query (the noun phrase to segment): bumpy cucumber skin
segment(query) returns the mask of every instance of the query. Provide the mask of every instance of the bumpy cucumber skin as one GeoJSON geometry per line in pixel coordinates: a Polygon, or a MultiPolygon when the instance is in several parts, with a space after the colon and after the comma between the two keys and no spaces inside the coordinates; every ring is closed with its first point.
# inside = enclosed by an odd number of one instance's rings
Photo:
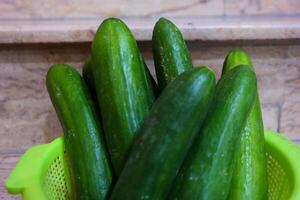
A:
{"type": "Polygon", "coordinates": [[[100,125],[96,116],[90,94],[85,83],[77,71],[68,65],[58,64],[53,66],[48,70],[46,81],[48,91],[52,102],[55,108],[64,131],[64,142],[70,164],[70,168],[72,183],[74,194],[73,199],[93,199],[101,200],[106,198],[111,187],[112,177],[109,160],[100,125]]]}
{"type": "Polygon", "coordinates": [[[134,138],[137,132],[155,101],[155,95],[152,82],[136,43],[132,34],[128,28],[120,19],[110,18],[103,21],[98,30],[94,38],[92,45],[92,54],[94,78],[98,100],[100,106],[103,125],[112,162],[116,175],[119,175],[123,167],[134,138]]]}
{"type": "Polygon", "coordinates": [[[184,40],[180,31],[172,22],[164,18],[160,18],[158,22],[155,25],[153,32],[152,40],[153,56],[155,64],[155,68],[158,82],[158,86],[160,90],[163,90],[166,86],[169,83],[173,80],[180,74],[185,71],[193,67],[192,62],[189,51],[184,40]]]}
{"type": "MultiPolygon", "coordinates": [[[[229,195],[227,199],[230,200],[250,200],[248,199],[262,200],[267,199],[267,183],[266,160],[264,142],[264,132],[262,116],[260,105],[259,96],[257,94],[252,108],[249,115],[245,126],[241,134],[242,134],[240,145],[238,152],[236,156],[236,163],[234,173],[232,180],[231,187],[229,195]]],[[[241,64],[247,65],[250,69],[254,70],[252,64],[250,57],[246,52],[240,49],[233,49],[228,55],[224,63],[222,75],[226,73],[230,70],[241,64]]]]}
{"type": "Polygon", "coordinates": [[[196,199],[207,200],[216,199],[221,200],[226,198],[229,192],[231,179],[234,165],[234,156],[236,147],[240,138],[240,133],[245,123],[248,115],[253,104],[256,93],[256,78],[254,72],[245,66],[241,66],[232,70],[224,75],[217,85],[215,95],[210,110],[202,127],[199,135],[195,140],[183,164],[179,173],[176,178],[173,188],[170,192],[169,199],[196,199]]]}
{"type": "Polygon", "coordinates": [[[215,78],[213,72],[205,67],[192,69],[182,74],[165,88],[155,103],[148,117],[143,125],[131,151],[129,158],[121,175],[112,193],[111,200],[124,200],[141,199],[156,200],[165,199],[183,160],[193,140],[198,133],[201,126],[204,120],[213,96],[215,87],[215,78]]]}

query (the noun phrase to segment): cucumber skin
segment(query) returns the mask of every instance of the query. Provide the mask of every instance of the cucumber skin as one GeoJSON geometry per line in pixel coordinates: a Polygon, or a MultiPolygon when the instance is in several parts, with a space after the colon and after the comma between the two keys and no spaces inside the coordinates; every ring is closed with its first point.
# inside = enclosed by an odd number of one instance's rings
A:
{"type": "Polygon", "coordinates": [[[226,198],[229,192],[231,179],[233,171],[235,149],[239,142],[241,132],[251,108],[256,94],[256,79],[253,71],[244,66],[240,66],[232,70],[224,75],[217,85],[215,95],[208,114],[199,135],[195,140],[177,176],[172,189],[169,194],[169,199],[196,199],[207,200],[216,199],[221,200],[226,198]]]}
{"type": "Polygon", "coordinates": [[[104,141],[100,125],[97,119],[92,100],[87,87],[77,71],[68,65],[58,64],[53,66],[48,70],[46,81],[48,91],[52,102],[54,106],[64,131],[64,142],[68,157],[73,190],[75,193],[73,197],[75,199],[96,199],[100,200],[105,199],[110,190],[113,177],[111,172],[109,160],[104,141]]]}
{"type": "MultiPolygon", "coordinates": [[[[93,73],[93,65],[91,56],[88,56],[87,59],[86,59],[82,69],[82,77],[89,89],[92,99],[94,103],[94,108],[99,120],[101,127],[103,127],[101,112],[100,108],[98,104],[97,94],[96,91],[94,78],[93,73]]],[[[105,133],[102,134],[105,136],[105,133]]]]}
{"type": "Polygon", "coordinates": [[[253,65],[250,57],[246,52],[240,49],[236,48],[235,48],[233,49],[232,49],[228,55],[227,55],[223,64],[222,72],[222,76],[228,71],[233,68],[237,66],[242,65],[250,66],[251,69],[253,69],[253,65]]]}
{"type": "Polygon", "coordinates": [[[213,73],[209,68],[194,68],[182,74],[165,88],[165,89],[155,103],[148,117],[143,125],[131,151],[129,158],[121,175],[112,193],[111,200],[116,200],[120,199],[124,200],[141,199],[156,200],[165,199],[183,160],[193,140],[198,133],[202,123],[204,120],[214,93],[215,85],[215,78],[213,73]]]}
{"type": "Polygon", "coordinates": [[[193,66],[190,54],[185,42],[179,29],[170,21],[164,18],[160,18],[158,22],[156,23],[153,31],[152,42],[153,55],[158,83],[159,90],[163,90],[166,86],[169,83],[173,80],[180,74],[185,71],[193,67],[193,66]]]}
{"type": "Polygon", "coordinates": [[[110,18],[103,21],[98,30],[94,38],[92,45],[92,54],[94,78],[98,100],[98,104],[101,110],[101,114],[103,121],[103,125],[107,143],[115,173],[119,175],[127,158],[127,155],[136,134],[152,106],[156,98],[150,76],[145,67],[143,59],[135,41],[129,29],[120,19],[110,18]]]}
{"type": "Polygon", "coordinates": [[[91,95],[96,97],[96,93],[95,84],[93,76],[92,61],[92,59],[90,55],[85,61],[85,62],[82,69],[82,76],[88,87],[91,92],[91,95]]]}
{"type": "Polygon", "coordinates": [[[151,73],[144,60],[144,65],[146,70],[149,75],[152,86],[153,92],[156,99],[160,94],[160,91],[157,84],[155,80],[151,74],[151,73]]]}
{"type": "MultiPolygon", "coordinates": [[[[253,106],[250,112],[245,126],[241,134],[242,134],[240,145],[236,158],[235,172],[232,179],[231,187],[229,195],[227,200],[246,200],[251,199],[260,200],[267,199],[267,185],[266,160],[264,142],[264,133],[263,122],[258,93],[257,94],[253,106]]],[[[248,54],[244,51],[240,49],[233,49],[228,55],[224,63],[223,70],[222,74],[224,74],[238,65],[243,64],[248,65],[250,69],[254,70],[251,60],[248,54]]]]}
{"type": "MultiPolygon", "coordinates": [[[[82,70],[82,76],[84,80],[88,86],[91,92],[91,94],[95,102],[99,102],[97,101],[97,97],[95,85],[93,74],[92,59],[91,55],[87,57],[84,63],[82,70]]],[[[155,97],[159,96],[159,91],[158,86],[155,80],[152,76],[145,62],[144,61],[145,68],[147,72],[149,75],[152,86],[155,96],[155,97]]]]}

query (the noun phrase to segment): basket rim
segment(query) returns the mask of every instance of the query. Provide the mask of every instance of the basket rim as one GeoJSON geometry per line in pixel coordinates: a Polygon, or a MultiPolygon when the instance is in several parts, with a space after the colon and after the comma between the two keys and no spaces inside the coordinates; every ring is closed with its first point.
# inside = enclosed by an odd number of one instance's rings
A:
{"type": "MultiPolygon", "coordinates": [[[[63,136],[60,136],[49,143],[34,146],[29,148],[25,152],[20,158],[18,162],[6,180],[5,186],[9,194],[22,194],[24,199],[46,199],[42,189],[41,176],[45,174],[45,170],[56,157],[64,153],[64,147],[63,136]],[[33,164],[35,169],[32,169],[33,164]]],[[[281,134],[274,131],[265,130],[265,135],[264,133],[265,140],[266,152],[271,152],[272,156],[274,156],[282,163],[279,163],[290,169],[288,175],[293,187],[292,188],[289,200],[293,200],[300,199],[300,182],[300,147],[281,134]]]]}
{"type": "Polygon", "coordinates": [[[276,158],[280,165],[284,165],[286,170],[285,171],[288,177],[292,184],[291,194],[290,195],[289,200],[296,200],[300,199],[300,190],[297,188],[300,188],[300,150],[299,145],[296,144],[281,134],[274,131],[270,131],[266,130],[264,135],[265,135],[266,152],[270,152],[272,156],[276,158]]]}

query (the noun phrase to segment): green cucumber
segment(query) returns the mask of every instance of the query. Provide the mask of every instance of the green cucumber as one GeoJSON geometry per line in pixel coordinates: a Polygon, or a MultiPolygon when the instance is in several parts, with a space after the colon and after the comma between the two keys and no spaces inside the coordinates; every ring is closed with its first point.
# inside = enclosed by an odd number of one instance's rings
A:
{"type": "Polygon", "coordinates": [[[143,59],[132,34],[128,28],[120,19],[110,18],[103,21],[98,30],[94,38],[92,45],[92,54],[94,78],[98,102],[101,112],[102,120],[107,143],[112,162],[116,175],[119,175],[127,158],[127,155],[136,134],[155,101],[155,96],[153,86],[150,75],[145,67],[143,59]]]}
{"type": "Polygon", "coordinates": [[[228,71],[233,68],[240,65],[243,65],[250,66],[252,70],[253,69],[252,64],[252,62],[249,55],[242,50],[237,48],[235,48],[230,51],[230,52],[226,57],[223,65],[222,74],[223,75],[228,71]]]}
{"type": "MultiPolygon", "coordinates": [[[[263,124],[262,115],[260,107],[260,103],[258,93],[255,99],[254,104],[247,119],[246,125],[243,127],[242,135],[238,152],[236,156],[236,160],[235,171],[232,180],[230,191],[228,198],[230,200],[246,200],[251,199],[260,200],[267,199],[267,184],[266,163],[266,159],[264,145],[264,131],[263,124]]],[[[251,60],[246,52],[240,49],[233,49],[228,55],[224,63],[222,75],[223,75],[232,69],[241,64],[248,65],[250,69],[254,70],[252,64],[251,60]]]]}
{"type": "Polygon", "coordinates": [[[148,117],[145,121],[133,146],[130,155],[114,189],[111,196],[111,200],[129,200],[138,199],[159,200],[165,198],[180,166],[194,138],[198,133],[201,126],[204,120],[214,93],[215,83],[215,77],[212,71],[205,67],[192,69],[182,74],[165,88],[155,103],[148,117]]]}
{"type": "Polygon", "coordinates": [[[94,78],[93,73],[93,67],[92,60],[91,56],[88,56],[84,63],[82,70],[82,77],[88,87],[91,94],[91,95],[93,102],[95,102],[94,107],[100,123],[101,127],[103,127],[101,113],[99,105],[97,103],[98,101],[96,91],[94,78]]]}
{"type": "Polygon", "coordinates": [[[164,18],[160,18],[158,22],[155,25],[153,32],[152,40],[153,56],[155,64],[155,68],[158,82],[159,89],[163,90],[169,82],[170,83],[174,79],[180,74],[185,71],[193,67],[191,57],[185,42],[179,29],[170,21],[164,18]]]}
{"type": "Polygon", "coordinates": [[[65,147],[71,167],[70,169],[73,189],[75,199],[94,199],[100,200],[105,199],[110,189],[112,181],[112,173],[111,173],[109,160],[104,141],[100,125],[96,116],[90,94],[85,83],[77,71],[68,65],[58,64],[53,66],[48,70],[46,81],[48,91],[52,102],[55,108],[64,131],[64,139],[65,147]]]}
{"type": "Polygon", "coordinates": [[[149,75],[152,86],[153,92],[156,98],[159,96],[160,92],[160,91],[157,84],[155,80],[151,74],[151,73],[145,62],[144,61],[145,70],[146,68],[147,72],[149,75]]]}
{"type": "Polygon", "coordinates": [[[96,94],[94,78],[93,77],[92,60],[90,55],[85,61],[82,69],[82,76],[83,78],[90,90],[93,97],[96,94]]]}
{"type": "Polygon", "coordinates": [[[226,198],[228,194],[234,165],[234,160],[235,148],[237,147],[241,132],[254,101],[255,96],[257,91],[256,86],[256,78],[254,72],[245,66],[239,66],[225,74],[218,83],[212,105],[199,135],[195,140],[186,158],[176,179],[172,189],[169,194],[169,199],[198,199],[207,200],[216,199],[221,200],[226,198]]]}

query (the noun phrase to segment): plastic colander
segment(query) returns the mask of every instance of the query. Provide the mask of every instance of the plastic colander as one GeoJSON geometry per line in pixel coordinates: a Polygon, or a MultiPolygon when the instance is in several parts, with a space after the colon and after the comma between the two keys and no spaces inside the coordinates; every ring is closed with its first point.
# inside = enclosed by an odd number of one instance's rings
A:
{"type": "MultiPolygon", "coordinates": [[[[38,145],[27,150],[18,163],[6,181],[6,187],[9,193],[14,194],[21,194],[24,200],[51,200],[58,199],[62,200],[67,199],[72,199],[72,191],[70,185],[70,181],[66,159],[64,151],[63,138],[61,137],[48,144],[38,145]]],[[[300,148],[294,143],[277,133],[269,131],[265,131],[265,137],[267,161],[268,183],[268,199],[273,200],[300,200],[300,148]]]]}

